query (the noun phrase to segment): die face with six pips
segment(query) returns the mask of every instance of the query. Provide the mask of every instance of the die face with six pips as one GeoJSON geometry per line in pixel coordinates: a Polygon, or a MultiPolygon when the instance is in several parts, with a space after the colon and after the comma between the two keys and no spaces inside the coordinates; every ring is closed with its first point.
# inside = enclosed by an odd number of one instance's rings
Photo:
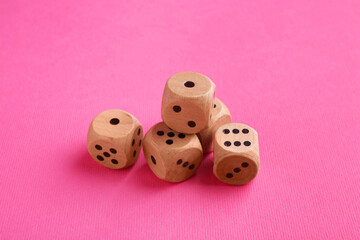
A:
{"type": "Polygon", "coordinates": [[[194,175],[202,160],[202,150],[200,142],[196,135],[189,135],[175,131],[167,126],[162,121],[152,127],[146,134],[144,138],[144,143],[143,145],[145,157],[150,168],[158,178],[171,182],[180,182],[189,178],[194,175]]]}
{"type": "Polygon", "coordinates": [[[187,72],[183,72],[174,75],[168,80],[165,86],[162,101],[162,106],[161,113],[163,121],[171,128],[182,133],[191,134],[197,133],[209,127],[210,123],[210,117],[214,100],[215,84],[207,77],[199,73],[187,72]]]}
{"type": "Polygon", "coordinates": [[[141,149],[143,134],[143,130],[138,120],[130,114],[121,110],[108,110],[101,113],[94,118],[89,128],[87,138],[87,147],[90,154],[95,161],[106,167],[114,169],[124,168],[133,165],[139,156],[141,149]]]}
{"type": "Polygon", "coordinates": [[[214,147],[214,165],[213,172],[218,179],[226,183],[236,185],[246,184],[256,177],[260,164],[259,153],[258,134],[254,129],[244,124],[236,123],[230,123],[219,127],[215,134],[214,147]]]}
{"type": "Polygon", "coordinates": [[[231,123],[231,115],[226,105],[217,98],[215,98],[212,111],[210,125],[209,127],[197,134],[202,145],[204,153],[208,153],[213,151],[213,138],[214,140],[216,130],[222,125],[229,123],[231,123]]]}

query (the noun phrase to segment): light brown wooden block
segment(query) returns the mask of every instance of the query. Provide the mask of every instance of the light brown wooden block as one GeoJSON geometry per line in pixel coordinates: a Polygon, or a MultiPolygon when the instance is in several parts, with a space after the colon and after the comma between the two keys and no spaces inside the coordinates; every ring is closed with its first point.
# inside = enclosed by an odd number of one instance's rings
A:
{"type": "Polygon", "coordinates": [[[227,123],[231,123],[231,115],[226,105],[217,98],[215,98],[214,104],[213,106],[212,115],[210,123],[210,126],[206,129],[197,134],[199,135],[198,136],[202,145],[204,153],[208,153],[213,151],[213,141],[215,134],[216,130],[222,125],[226,124],[227,123]]]}
{"type": "Polygon", "coordinates": [[[143,137],[143,130],[138,120],[130,114],[121,110],[108,110],[101,113],[94,118],[89,128],[87,138],[87,147],[90,154],[95,161],[106,167],[114,169],[126,168],[134,164],[138,157],[141,150],[141,146],[143,137]]]}
{"type": "Polygon", "coordinates": [[[187,135],[173,130],[168,127],[162,121],[152,127],[146,134],[144,138],[144,154],[150,168],[158,178],[171,182],[180,182],[189,178],[194,175],[202,160],[202,154],[203,154],[200,142],[195,134],[187,135]]]}
{"type": "Polygon", "coordinates": [[[210,116],[214,100],[215,84],[207,77],[199,73],[187,72],[182,72],[174,75],[168,80],[165,86],[162,101],[162,106],[161,113],[163,121],[171,128],[177,131],[189,134],[197,133],[209,127],[210,123],[210,116]]]}
{"type": "Polygon", "coordinates": [[[259,153],[258,134],[254,129],[244,124],[236,123],[230,123],[222,126],[216,131],[214,143],[214,163],[213,172],[218,179],[226,183],[236,185],[246,184],[256,177],[260,164],[259,153]]]}

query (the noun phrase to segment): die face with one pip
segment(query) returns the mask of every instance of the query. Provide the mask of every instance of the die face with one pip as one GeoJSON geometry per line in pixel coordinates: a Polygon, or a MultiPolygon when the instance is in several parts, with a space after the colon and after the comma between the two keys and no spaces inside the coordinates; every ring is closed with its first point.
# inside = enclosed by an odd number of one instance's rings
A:
{"type": "Polygon", "coordinates": [[[197,134],[199,138],[203,148],[203,153],[208,153],[213,151],[213,141],[215,134],[216,130],[222,125],[229,123],[231,123],[231,115],[226,105],[217,98],[216,97],[214,103],[213,107],[211,120],[209,128],[206,129],[197,134]]]}
{"type": "Polygon", "coordinates": [[[236,185],[246,184],[256,177],[260,165],[259,152],[258,135],[256,131],[250,127],[246,125],[238,123],[230,123],[222,126],[216,131],[214,143],[214,163],[213,172],[218,179],[226,183],[236,185]]]}
{"type": "Polygon", "coordinates": [[[215,84],[207,77],[199,73],[187,72],[182,72],[174,75],[168,80],[165,86],[163,95],[161,112],[162,118],[166,125],[175,130],[182,133],[191,134],[197,133],[209,127],[210,123],[210,116],[214,100],[215,84]]]}
{"type": "Polygon", "coordinates": [[[101,113],[94,118],[89,128],[87,138],[87,147],[90,154],[95,161],[106,167],[114,169],[126,168],[134,164],[138,157],[141,149],[143,134],[143,130],[138,120],[130,114],[121,110],[108,110],[101,113]]]}
{"type": "Polygon", "coordinates": [[[202,160],[202,154],[203,154],[200,142],[196,135],[187,135],[173,130],[168,127],[162,121],[152,127],[145,135],[143,147],[145,157],[150,168],[158,178],[171,182],[180,182],[189,178],[194,175],[202,160]]]}

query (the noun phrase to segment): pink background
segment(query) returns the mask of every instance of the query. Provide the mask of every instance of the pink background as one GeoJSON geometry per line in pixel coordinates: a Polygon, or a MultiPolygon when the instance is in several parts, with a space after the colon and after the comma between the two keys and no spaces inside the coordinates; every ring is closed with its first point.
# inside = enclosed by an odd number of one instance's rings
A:
{"type": "Polygon", "coordinates": [[[360,239],[360,234],[360,15],[359,1],[186,1],[150,1],[146,2],[112,1],[23,1],[1,0],[0,6],[0,239],[98,239],[102,238],[133,239],[341,239],[360,239]],[[178,184],[171,184],[157,179],[149,169],[142,154],[134,166],[126,170],[112,170],[104,168],[91,159],[86,149],[86,135],[89,123],[95,115],[106,109],[119,108],[134,114],[147,130],[160,120],[160,107],[163,88],[168,77],[180,71],[196,71],[209,76],[217,86],[216,94],[230,109],[234,121],[245,123],[258,130],[260,142],[261,166],[258,177],[248,185],[237,187],[222,184],[212,174],[212,155],[206,157],[195,176],[188,181],[178,184]]]}

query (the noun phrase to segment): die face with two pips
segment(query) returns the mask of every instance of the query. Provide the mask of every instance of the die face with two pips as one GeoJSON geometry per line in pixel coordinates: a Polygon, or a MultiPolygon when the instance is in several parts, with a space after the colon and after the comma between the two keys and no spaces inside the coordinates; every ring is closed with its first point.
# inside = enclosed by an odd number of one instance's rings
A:
{"type": "Polygon", "coordinates": [[[216,97],[213,105],[212,114],[212,115],[210,123],[210,126],[206,129],[197,134],[202,145],[204,153],[208,153],[213,151],[213,138],[214,140],[216,130],[221,126],[228,123],[231,123],[232,119],[231,120],[231,115],[226,105],[217,98],[216,97]]]}
{"type": "Polygon", "coordinates": [[[161,112],[162,118],[166,125],[175,130],[182,133],[191,134],[197,133],[209,127],[210,123],[211,113],[214,99],[215,85],[209,78],[199,73],[187,72],[182,72],[174,75],[168,80],[165,86],[163,95],[161,112]]]}
{"type": "Polygon", "coordinates": [[[143,136],[143,130],[138,120],[130,114],[121,110],[108,110],[101,113],[94,118],[89,128],[87,138],[87,147],[90,154],[95,161],[104,166],[109,168],[116,169],[125,168],[133,165],[139,156],[141,148],[143,136]]]}
{"type": "Polygon", "coordinates": [[[146,134],[144,138],[144,143],[143,145],[145,157],[150,168],[158,178],[171,182],[180,182],[189,178],[194,175],[202,160],[202,148],[199,140],[195,134],[189,135],[175,131],[168,127],[164,122],[160,122],[152,127],[146,134]]]}
{"type": "Polygon", "coordinates": [[[214,165],[213,172],[218,179],[226,183],[236,185],[246,184],[256,177],[260,164],[259,153],[258,134],[254,129],[246,125],[238,123],[230,123],[222,126],[216,131],[214,143],[214,165]]]}

